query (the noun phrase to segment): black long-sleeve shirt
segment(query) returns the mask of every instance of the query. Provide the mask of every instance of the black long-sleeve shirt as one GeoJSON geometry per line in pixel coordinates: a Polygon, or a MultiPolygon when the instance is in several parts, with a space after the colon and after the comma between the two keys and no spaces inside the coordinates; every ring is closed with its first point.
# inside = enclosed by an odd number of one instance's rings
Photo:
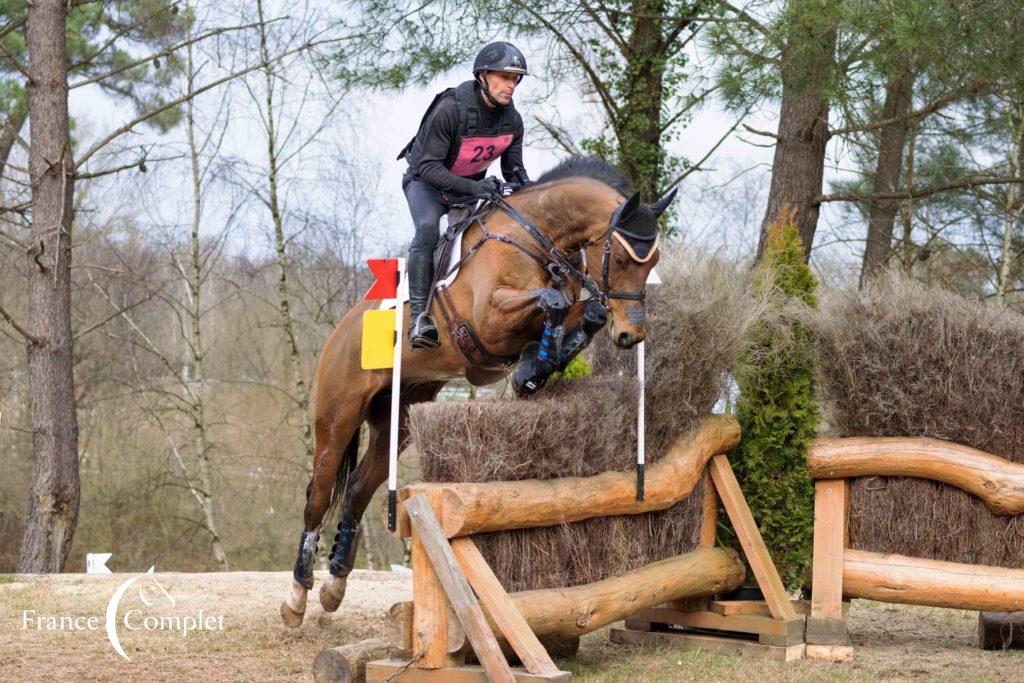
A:
{"type": "MultiPolygon", "coordinates": [[[[453,173],[446,165],[457,152],[459,121],[459,109],[457,99],[453,93],[439,102],[429,117],[408,156],[411,171],[413,175],[445,192],[460,195],[470,195],[473,191],[473,182],[482,179],[486,174],[486,169],[472,176],[462,177],[453,173]]],[[[512,173],[515,168],[523,168],[522,146],[524,127],[520,114],[515,112],[513,124],[513,138],[511,144],[501,156],[501,171],[506,181],[517,180],[512,173]]],[[[478,104],[478,132],[499,132],[501,113],[499,109],[487,107],[478,87],[474,89],[478,104]]]]}

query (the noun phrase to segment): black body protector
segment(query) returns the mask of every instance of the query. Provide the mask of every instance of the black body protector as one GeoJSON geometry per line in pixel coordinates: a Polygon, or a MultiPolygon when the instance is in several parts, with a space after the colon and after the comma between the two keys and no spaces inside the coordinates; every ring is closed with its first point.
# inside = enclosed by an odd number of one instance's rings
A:
{"type": "Polygon", "coordinates": [[[478,85],[475,81],[467,81],[454,88],[449,88],[436,95],[420,123],[419,131],[400,152],[397,159],[407,159],[412,177],[418,177],[421,149],[431,115],[441,101],[453,96],[458,102],[459,122],[458,135],[449,148],[444,165],[456,175],[469,178],[481,175],[494,160],[498,158],[512,143],[516,111],[513,103],[499,109],[500,120],[497,126],[482,128],[476,92],[478,85]]]}

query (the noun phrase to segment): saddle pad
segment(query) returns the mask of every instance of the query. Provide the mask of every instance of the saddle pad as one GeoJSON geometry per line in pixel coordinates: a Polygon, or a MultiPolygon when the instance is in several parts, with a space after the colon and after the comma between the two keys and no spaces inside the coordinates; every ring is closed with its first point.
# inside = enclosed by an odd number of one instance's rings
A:
{"type": "MultiPolygon", "coordinates": [[[[454,266],[461,259],[461,246],[463,237],[466,231],[464,230],[457,234],[449,252],[448,262],[445,269],[446,271],[454,266]]],[[[438,288],[442,285],[449,286],[454,282],[460,270],[456,269],[445,278],[438,281],[438,288]]],[[[389,309],[394,308],[394,299],[388,300],[381,300],[378,309],[389,309]]],[[[408,291],[400,301],[404,303],[408,301],[408,291]]]]}

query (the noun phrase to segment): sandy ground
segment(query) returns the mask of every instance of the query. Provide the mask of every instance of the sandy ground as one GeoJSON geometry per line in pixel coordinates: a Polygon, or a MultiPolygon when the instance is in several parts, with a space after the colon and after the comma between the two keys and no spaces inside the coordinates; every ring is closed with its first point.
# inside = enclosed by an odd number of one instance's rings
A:
{"type": "MultiPolygon", "coordinates": [[[[381,634],[380,616],[395,602],[412,598],[409,574],[359,571],[353,573],[343,607],[333,615],[323,614],[313,594],[305,625],[294,631],[281,626],[277,607],[291,580],[288,573],[239,572],[210,574],[100,575],[67,574],[54,577],[0,576],[0,681],[72,679],[97,680],[311,680],[311,662],[319,650],[381,634]],[[107,608],[118,587],[134,577],[115,607],[116,636],[130,662],[115,652],[105,628],[107,608]]],[[[804,661],[782,664],[666,648],[638,648],[608,643],[607,628],[585,637],[578,657],[558,663],[581,681],[757,680],[868,680],[910,678],[937,680],[1024,680],[1024,652],[981,652],[976,645],[976,612],[885,605],[857,600],[850,612],[850,628],[856,648],[855,662],[844,664],[804,661]]]]}

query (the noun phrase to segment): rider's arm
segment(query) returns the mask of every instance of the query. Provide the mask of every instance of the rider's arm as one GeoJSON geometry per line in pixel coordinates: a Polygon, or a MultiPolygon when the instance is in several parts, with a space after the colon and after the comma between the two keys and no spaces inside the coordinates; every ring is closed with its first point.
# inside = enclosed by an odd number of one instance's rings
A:
{"type": "Polygon", "coordinates": [[[470,178],[463,178],[451,172],[444,164],[450,148],[456,138],[459,121],[458,108],[455,98],[447,98],[438,104],[425,131],[419,163],[419,177],[443,192],[461,195],[472,195],[474,191],[474,180],[470,178]]]}
{"type": "Polygon", "coordinates": [[[502,174],[506,182],[514,182],[519,183],[529,180],[523,162],[523,147],[524,127],[521,116],[517,112],[513,130],[513,140],[501,157],[501,164],[502,174]],[[515,169],[519,170],[518,175],[515,169]]]}

